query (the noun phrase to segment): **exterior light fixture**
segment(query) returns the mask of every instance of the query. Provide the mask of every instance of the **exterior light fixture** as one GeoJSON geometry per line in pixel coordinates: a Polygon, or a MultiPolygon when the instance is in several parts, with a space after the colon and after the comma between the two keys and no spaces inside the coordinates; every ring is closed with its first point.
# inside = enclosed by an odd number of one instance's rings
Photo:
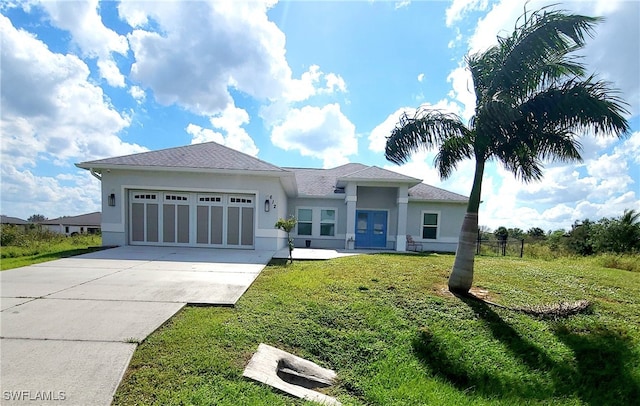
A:
{"type": "Polygon", "coordinates": [[[116,204],[116,202],[115,193],[112,193],[108,195],[108,206],[115,206],[116,204]]]}
{"type": "Polygon", "coordinates": [[[264,210],[265,212],[269,212],[271,208],[272,205],[274,209],[276,208],[276,204],[273,199],[273,197],[271,194],[268,199],[265,200],[264,205],[264,210]]]}

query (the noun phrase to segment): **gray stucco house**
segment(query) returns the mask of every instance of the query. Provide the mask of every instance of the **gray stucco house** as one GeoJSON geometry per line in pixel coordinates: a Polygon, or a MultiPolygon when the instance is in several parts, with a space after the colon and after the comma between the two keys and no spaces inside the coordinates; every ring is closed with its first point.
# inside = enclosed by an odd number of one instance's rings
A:
{"type": "Polygon", "coordinates": [[[99,212],[90,213],[76,216],[67,216],[43,221],[38,223],[50,231],[69,236],[77,234],[96,234],[100,232],[101,222],[101,213],[99,212]]]}
{"type": "Polygon", "coordinates": [[[407,235],[420,244],[424,250],[455,251],[467,201],[466,197],[422,183],[421,180],[377,167],[351,163],[330,169],[286,168],[277,166],[213,142],[205,143],[79,163],[78,167],[91,171],[102,182],[102,233],[104,245],[159,245],[277,250],[286,247],[286,234],[274,228],[277,219],[294,215],[298,221],[294,234],[296,247],[303,247],[307,244],[314,248],[406,250],[407,235]]]}

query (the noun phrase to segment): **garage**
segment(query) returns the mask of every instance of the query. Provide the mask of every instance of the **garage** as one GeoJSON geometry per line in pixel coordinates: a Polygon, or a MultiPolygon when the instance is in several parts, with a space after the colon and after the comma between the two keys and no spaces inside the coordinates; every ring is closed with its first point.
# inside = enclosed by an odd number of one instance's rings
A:
{"type": "Polygon", "coordinates": [[[222,248],[238,248],[253,249],[255,229],[255,195],[249,194],[207,193],[141,190],[129,190],[129,244],[135,245],[206,246],[222,248]]]}

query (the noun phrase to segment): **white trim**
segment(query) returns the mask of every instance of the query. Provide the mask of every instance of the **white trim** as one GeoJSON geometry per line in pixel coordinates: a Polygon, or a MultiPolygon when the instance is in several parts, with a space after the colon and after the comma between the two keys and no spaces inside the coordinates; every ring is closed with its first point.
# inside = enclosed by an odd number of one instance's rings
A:
{"type": "Polygon", "coordinates": [[[357,202],[357,196],[355,195],[350,195],[345,197],[345,202],[357,202]]]}
{"type": "Polygon", "coordinates": [[[401,197],[397,199],[396,203],[399,204],[408,204],[409,200],[408,197],[401,197]]]}
{"type": "MultiPolygon", "coordinates": [[[[440,229],[442,218],[441,211],[433,210],[422,210],[421,213],[419,222],[420,226],[419,230],[420,232],[420,236],[419,241],[429,242],[430,241],[441,242],[440,235],[440,229]],[[436,238],[434,239],[427,238],[423,238],[423,231],[425,226],[424,221],[424,214],[437,214],[436,234],[436,238]]],[[[427,227],[433,228],[431,225],[427,227]]]]}

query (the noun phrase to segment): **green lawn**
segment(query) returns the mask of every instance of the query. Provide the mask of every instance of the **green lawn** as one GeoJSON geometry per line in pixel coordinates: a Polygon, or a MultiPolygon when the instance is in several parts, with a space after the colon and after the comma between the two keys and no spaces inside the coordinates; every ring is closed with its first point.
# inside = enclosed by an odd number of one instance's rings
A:
{"type": "Polygon", "coordinates": [[[518,307],[587,299],[593,303],[590,312],[558,320],[547,320],[451,296],[444,289],[453,257],[446,255],[405,255],[378,254],[318,262],[297,262],[290,266],[268,266],[234,308],[187,307],[139,346],[115,398],[114,405],[171,404],[216,405],[288,405],[305,403],[241,377],[244,367],[261,341],[338,371],[339,383],[325,391],[347,405],[498,404],[628,405],[640,398],[640,273],[601,267],[598,258],[545,260],[478,257],[476,264],[476,286],[489,290],[489,299],[503,305],[518,307]]]}
{"type": "Polygon", "coordinates": [[[95,251],[100,249],[101,239],[100,235],[81,235],[70,237],[66,237],[61,235],[45,240],[38,240],[34,238],[24,241],[22,246],[4,246],[0,247],[0,270],[5,270],[29,265],[53,260],[82,254],[95,251]]]}

